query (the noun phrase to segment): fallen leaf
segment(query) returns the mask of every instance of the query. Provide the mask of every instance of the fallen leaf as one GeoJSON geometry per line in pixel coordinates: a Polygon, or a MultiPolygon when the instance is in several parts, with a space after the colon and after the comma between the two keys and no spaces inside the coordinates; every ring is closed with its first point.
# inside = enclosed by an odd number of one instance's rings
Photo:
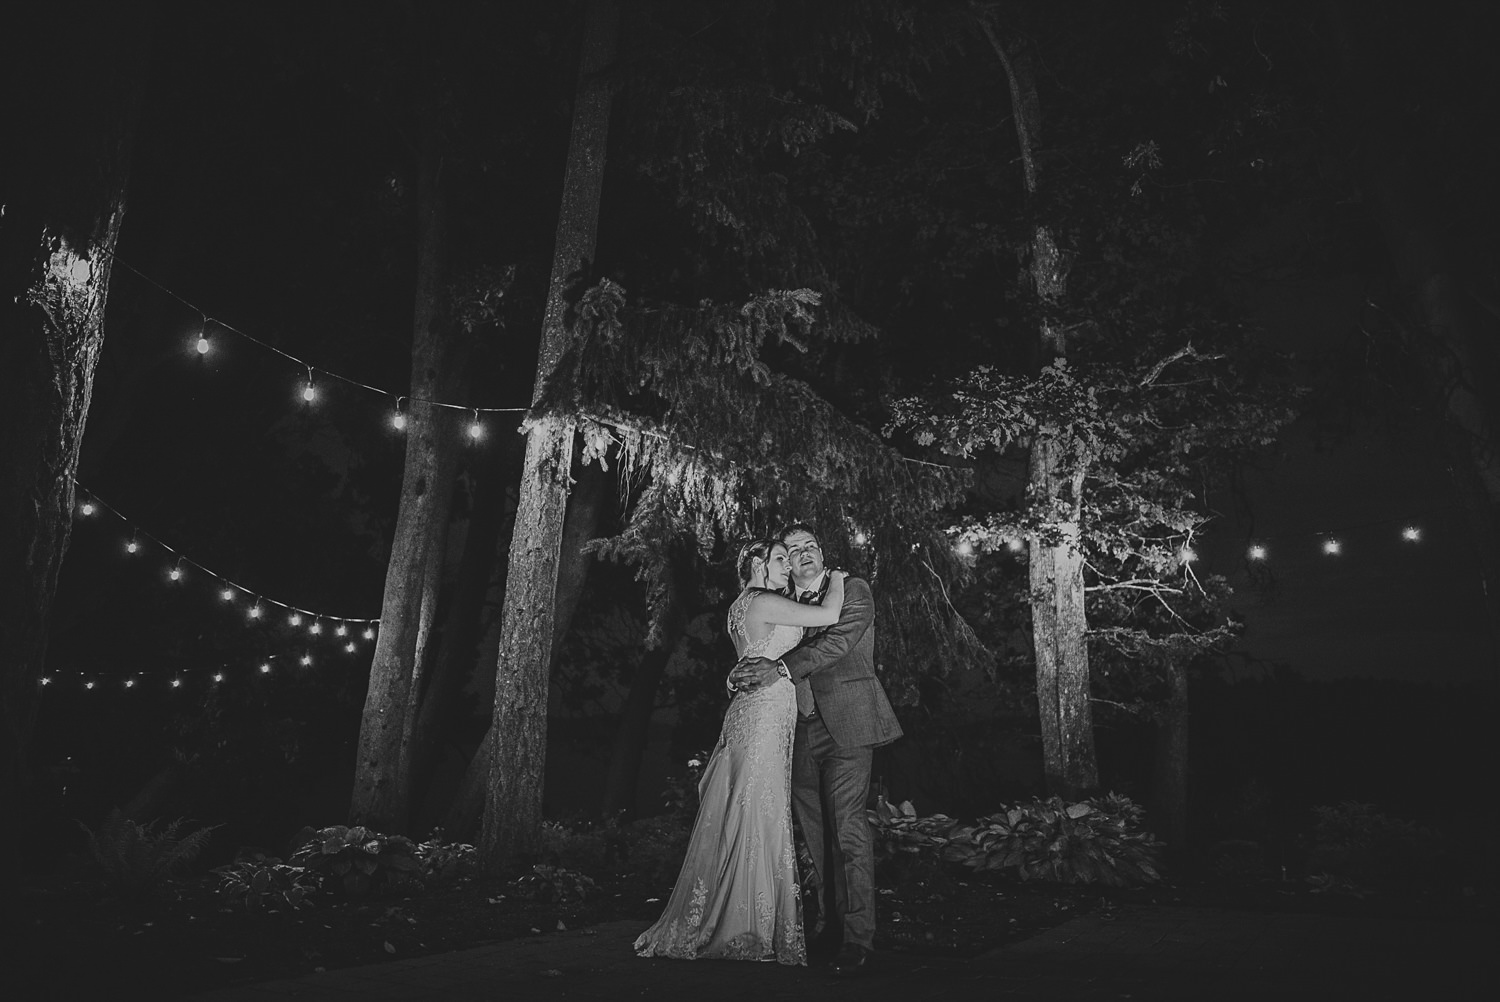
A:
{"type": "Polygon", "coordinates": [[[388,941],[384,941],[384,950],[389,954],[394,954],[397,952],[395,946],[388,941]]]}
{"type": "Polygon", "coordinates": [[[567,928],[563,921],[559,919],[556,927],[558,931],[567,931],[567,928]]]}

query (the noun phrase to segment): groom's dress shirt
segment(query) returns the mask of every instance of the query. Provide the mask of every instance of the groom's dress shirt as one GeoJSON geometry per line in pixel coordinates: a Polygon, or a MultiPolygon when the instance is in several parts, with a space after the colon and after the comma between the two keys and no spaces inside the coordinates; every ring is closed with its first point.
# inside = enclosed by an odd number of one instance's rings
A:
{"type": "MultiPolygon", "coordinates": [[[[802,719],[809,719],[819,715],[809,678],[805,678],[795,681],[796,698],[798,714],[802,719]]],[[[829,576],[825,573],[821,589],[798,590],[794,599],[800,604],[821,604],[830,582],[829,576]]]]}

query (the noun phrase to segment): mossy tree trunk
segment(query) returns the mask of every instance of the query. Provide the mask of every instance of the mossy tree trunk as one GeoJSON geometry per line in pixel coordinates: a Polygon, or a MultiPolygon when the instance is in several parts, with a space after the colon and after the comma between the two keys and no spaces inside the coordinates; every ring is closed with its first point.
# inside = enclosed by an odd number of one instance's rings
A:
{"type": "Polygon", "coordinates": [[[396,525],[386,577],[380,624],[358,740],[350,822],[388,831],[405,831],[412,806],[412,745],[419,714],[422,676],[432,658],[431,646],[453,491],[462,439],[462,412],[426,402],[463,399],[472,336],[454,322],[445,299],[448,211],[441,180],[442,152],[437,126],[429,122],[421,139],[417,192],[417,286],[415,299],[410,401],[405,408],[407,415],[405,465],[396,525]]]}
{"type": "MultiPolygon", "coordinates": [[[[1030,603],[1045,781],[1050,792],[1073,798],[1098,786],[1092,717],[1080,516],[1084,478],[1091,458],[1087,446],[1061,424],[1044,422],[1034,437],[1029,458],[1027,495],[1029,504],[1051,509],[1050,532],[1034,534],[1028,541],[1030,603]]],[[[1020,47],[1006,49],[986,15],[980,12],[979,22],[1007,77],[1027,193],[1034,197],[1038,187],[1038,166],[1035,154],[1040,124],[1039,102],[1032,61],[1020,47]]],[[[1061,301],[1066,289],[1066,266],[1049,227],[1039,223],[1033,230],[1030,251],[1030,272],[1043,313],[1039,328],[1040,353],[1045,363],[1066,356],[1065,332],[1047,315],[1061,301]]]]}
{"type": "MultiPolygon", "coordinates": [[[[0,805],[18,811],[29,776],[28,753],[38,714],[39,680],[45,669],[49,621],[59,573],[68,547],[75,504],[75,479],[103,338],[113,258],[125,212],[131,150],[141,103],[148,38],[148,11],[124,5],[90,12],[87,17],[38,10],[10,25],[18,37],[24,32],[41,54],[30,63],[34,73],[6,96],[19,120],[8,124],[3,223],[0,227],[0,270],[6,285],[0,298],[0,805]]],[[[21,816],[0,827],[0,883],[13,885],[22,859],[15,841],[26,820],[21,816]]]]}
{"type": "MultiPolygon", "coordinates": [[[[555,630],[555,600],[575,434],[574,423],[558,415],[538,415],[530,419],[515,527],[510,549],[500,646],[497,658],[487,789],[480,849],[488,867],[497,868],[539,849],[547,731],[547,709],[555,630]]],[[[617,0],[590,0],[586,13],[579,74],[548,297],[538,357],[534,401],[538,401],[566,345],[569,288],[590,272],[594,258],[613,89],[603,74],[614,60],[619,14],[617,0]]]]}

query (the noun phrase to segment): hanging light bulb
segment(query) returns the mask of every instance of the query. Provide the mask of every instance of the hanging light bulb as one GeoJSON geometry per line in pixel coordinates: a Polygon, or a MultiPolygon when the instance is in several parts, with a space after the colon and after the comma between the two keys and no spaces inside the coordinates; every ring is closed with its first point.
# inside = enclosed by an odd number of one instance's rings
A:
{"type": "Polygon", "coordinates": [[[374,631],[372,628],[368,628],[362,633],[363,638],[368,640],[374,638],[374,631]]]}
{"type": "Polygon", "coordinates": [[[40,685],[45,686],[50,685],[53,681],[51,677],[44,676],[39,679],[40,685]]]}
{"type": "Polygon", "coordinates": [[[135,680],[131,679],[126,679],[124,682],[124,688],[133,688],[135,684],[135,680]]]}
{"type": "Polygon", "coordinates": [[[352,642],[348,642],[344,648],[346,652],[353,653],[356,649],[356,645],[352,642]]]}
{"type": "Polygon", "coordinates": [[[226,587],[220,591],[221,600],[226,601],[231,601],[234,596],[234,592],[232,588],[226,587]]]}
{"type": "Polygon", "coordinates": [[[262,617],[263,613],[258,601],[248,612],[248,617],[252,619],[258,619],[262,617]]]}
{"type": "Polygon", "coordinates": [[[90,501],[85,501],[80,506],[80,513],[84,516],[91,516],[96,512],[96,507],[94,503],[90,501]]]}
{"type": "Polygon", "coordinates": [[[861,546],[866,545],[868,538],[864,531],[860,530],[855,533],[854,540],[855,544],[861,546]]]}
{"type": "Polygon", "coordinates": [[[1405,541],[1412,542],[1420,541],[1421,533],[1418,527],[1409,525],[1403,528],[1402,533],[1402,537],[1405,541]]]}
{"type": "Polygon", "coordinates": [[[175,678],[170,682],[171,688],[181,688],[182,683],[180,678],[175,678]]]}
{"type": "Polygon", "coordinates": [[[126,553],[133,554],[139,551],[139,543],[133,538],[125,545],[126,553]]]}
{"type": "Polygon", "coordinates": [[[961,540],[954,548],[955,553],[960,556],[965,557],[971,556],[974,552],[972,543],[967,540],[961,540]]]}
{"type": "Polygon", "coordinates": [[[1248,559],[1259,561],[1267,559],[1267,550],[1265,546],[1258,544],[1249,546],[1248,553],[1248,559]]]}
{"type": "Polygon", "coordinates": [[[224,677],[223,673],[217,672],[211,676],[212,680],[216,683],[220,683],[224,681],[224,677]]]}
{"type": "Polygon", "coordinates": [[[312,634],[317,635],[322,633],[322,626],[320,621],[315,620],[311,626],[309,632],[312,634]]]}
{"type": "Polygon", "coordinates": [[[1323,553],[1330,555],[1337,555],[1341,553],[1342,548],[1340,540],[1330,538],[1324,541],[1322,548],[1323,553]]]}
{"type": "Polygon", "coordinates": [[[312,657],[308,654],[304,654],[300,660],[300,664],[304,666],[310,666],[312,663],[312,657]]]}
{"type": "Polygon", "coordinates": [[[92,690],[95,686],[95,681],[87,681],[84,685],[85,689],[92,690]]]}
{"type": "Polygon", "coordinates": [[[206,355],[209,350],[209,342],[205,333],[201,333],[196,342],[196,349],[199,355],[206,355]]]}
{"type": "Polygon", "coordinates": [[[297,626],[301,624],[302,620],[302,616],[298,612],[293,612],[289,617],[288,621],[290,625],[297,626]]]}
{"type": "Polygon", "coordinates": [[[341,624],[335,628],[335,635],[342,637],[347,634],[347,625],[341,624]]]}
{"type": "Polygon", "coordinates": [[[271,667],[269,663],[262,663],[259,667],[260,672],[263,674],[267,674],[271,671],[271,667]]]}
{"type": "Polygon", "coordinates": [[[468,435],[471,440],[476,442],[482,438],[484,433],[484,429],[479,417],[479,411],[475,408],[473,420],[468,428],[468,435]]]}
{"type": "Polygon", "coordinates": [[[174,582],[181,581],[183,574],[180,564],[174,566],[168,573],[169,579],[174,582]]]}
{"type": "Polygon", "coordinates": [[[1019,552],[1023,547],[1023,541],[1019,538],[1011,538],[1006,541],[1006,548],[1012,552],[1019,552]]]}
{"type": "Polygon", "coordinates": [[[405,397],[398,397],[396,404],[395,411],[391,419],[392,426],[398,431],[404,431],[407,425],[407,415],[401,410],[401,402],[405,397]]]}
{"type": "Polygon", "coordinates": [[[300,394],[302,400],[307,403],[311,403],[315,400],[317,395],[314,382],[313,371],[309,366],[308,371],[307,380],[301,389],[300,394]]]}

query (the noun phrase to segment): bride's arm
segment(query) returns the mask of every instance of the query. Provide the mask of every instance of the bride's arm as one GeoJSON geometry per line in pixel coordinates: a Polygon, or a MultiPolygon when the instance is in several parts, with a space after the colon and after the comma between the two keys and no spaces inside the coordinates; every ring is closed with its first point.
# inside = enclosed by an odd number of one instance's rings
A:
{"type": "Polygon", "coordinates": [[[802,604],[784,596],[770,592],[762,592],[753,599],[747,613],[764,623],[808,627],[830,626],[838,621],[844,601],[844,578],[848,575],[843,571],[830,571],[829,587],[821,605],[802,604]]]}

